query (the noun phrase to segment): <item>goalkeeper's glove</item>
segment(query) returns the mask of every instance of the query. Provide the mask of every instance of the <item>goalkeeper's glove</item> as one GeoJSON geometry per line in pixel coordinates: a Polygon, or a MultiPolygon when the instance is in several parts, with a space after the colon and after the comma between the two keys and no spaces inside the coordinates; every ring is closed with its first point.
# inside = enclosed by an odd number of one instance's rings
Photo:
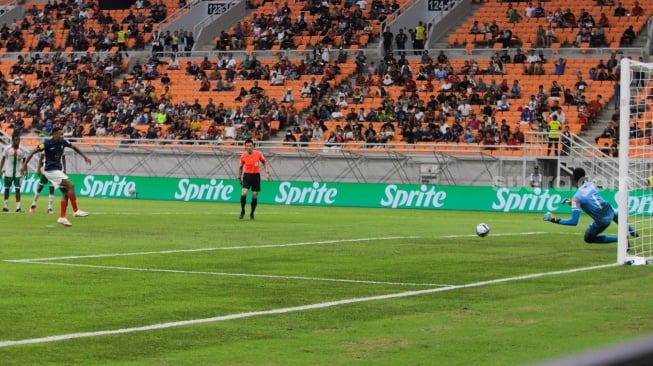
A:
{"type": "Polygon", "coordinates": [[[546,212],[544,216],[544,221],[547,221],[558,224],[560,221],[560,219],[556,218],[554,214],[550,212],[546,212]]]}
{"type": "Polygon", "coordinates": [[[562,203],[564,204],[568,204],[571,205],[572,201],[572,199],[564,199],[562,203]]]}

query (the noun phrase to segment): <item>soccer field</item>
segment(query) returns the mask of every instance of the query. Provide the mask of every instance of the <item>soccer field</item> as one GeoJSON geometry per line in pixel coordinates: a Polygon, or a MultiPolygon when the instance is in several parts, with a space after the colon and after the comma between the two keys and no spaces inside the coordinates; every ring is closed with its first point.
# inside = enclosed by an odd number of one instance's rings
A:
{"type": "Polygon", "coordinates": [[[2,218],[0,325],[0,365],[102,365],[522,365],[649,335],[653,329],[653,297],[649,290],[653,277],[649,266],[616,266],[616,245],[584,245],[582,235],[589,218],[581,216],[581,227],[564,227],[543,222],[541,215],[412,210],[333,208],[259,205],[256,221],[238,220],[238,205],[80,198],[81,208],[92,214],[85,218],[71,218],[73,228],[58,226],[55,217],[45,214],[45,199],[36,214],[4,214],[2,218]],[[489,237],[479,238],[473,232],[478,222],[487,222],[491,228],[489,237]]]}

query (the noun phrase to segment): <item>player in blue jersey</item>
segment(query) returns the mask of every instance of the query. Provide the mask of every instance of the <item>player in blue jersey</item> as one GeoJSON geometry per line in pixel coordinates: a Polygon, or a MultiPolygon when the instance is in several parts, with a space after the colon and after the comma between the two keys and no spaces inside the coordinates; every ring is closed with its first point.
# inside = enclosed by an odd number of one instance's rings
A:
{"type": "Polygon", "coordinates": [[[22,167],[22,172],[27,172],[27,166],[32,157],[39,152],[43,152],[45,157],[45,161],[43,169],[43,174],[50,182],[53,185],[61,190],[62,194],[60,217],[58,218],[57,223],[67,226],[73,226],[66,218],[66,213],[69,199],[73,209],[73,216],[78,217],[83,217],[88,216],[88,213],[78,209],[74,184],[63,171],[62,159],[65,148],[70,148],[83,157],[87,164],[91,165],[91,160],[80,150],[64,138],[62,129],[57,127],[52,129],[51,137],[40,144],[26,157],[22,167]]]}
{"type": "MultiPolygon", "coordinates": [[[[51,183],[50,185],[48,180],[43,173],[44,161],[44,154],[40,153],[38,173],[39,173],[39,181],[36,188],[34,192],[33,200],[30,208],[28,213],[32,213],[36,212],[37,202],[45,186],[49,184],[48,206],[47,211],[48,214],[54,214],[53,208],[55,196],[55,188],[51,183]]],[[[66,159],[64,154],[62,160],[63,172],[66,173],[66,159]]]]}
{"type": "MultiPolygon", "coordinates": [[[[613,221],[618,224],[618,216],[617,212],[601,195],[598,189],[594,183],[586,179],[585,172],[583,168],[576,168],[573,172],[573,179],[578,185],[578,189],[572,198],[563,202],[571,205],[572,211],[571,217],[567,219],[562,219],[556,218],[554,214],[547,212],[544,216],[544,220],[557,224],[575,226],[578,224],[581,210],[590,216],[593,220],[586,230],[584,237],[585,242],[603,244],[617,242],[618,239],[616,235],[608,235],[602,234],[609,226],[613,221]]],[[[633,227],[629,226],[629,234],[634,237],[639,236],[633,227]]]]}

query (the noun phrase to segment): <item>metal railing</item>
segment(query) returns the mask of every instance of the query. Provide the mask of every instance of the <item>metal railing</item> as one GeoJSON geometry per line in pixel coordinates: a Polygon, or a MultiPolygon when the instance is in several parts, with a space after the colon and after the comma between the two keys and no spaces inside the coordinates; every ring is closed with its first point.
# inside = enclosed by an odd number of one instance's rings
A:
{"type": "MultiPolygon", "coordinates": [[[[265,153],[275,168],[273,176],[284,179],[322,179],[339,181],[415,183],[419,181],[419,165],[427,164],[437,165],[442,184],[490,185],[499,182],[494,178],[511,177],[523,182],[529,173],[529,167],[538,163],[556,164],[558,171],[550,170],[552,179],[566,173],[568,177],[574,167],[583,166],[591,178],[605,188],[610,188],[615,183],[607,178],[616,177],[617,160],[606,157],[596,147],[575,135],[569,142],[568,155],[547,155],[548,133],[528,132],[525,143],[517,146],[470,143],[378,143],[352,142],[333,144],[323,141],[312,141],[308,143],[273,141],[256,141],[256,147],[265,153]]],[[[231,139],[226,141],[195,140],[133,139],[119,137],[99,137],[69,138],[71,142],[92,157],[93,166],[87,166],[73,154],[70,160],[71,171],[98,174],[137,175],[153,175],[162,174],[166,176],[189,175],[194,177],[209,176],[232,176],[239,157],[244,149],[244,141],[231,139]]],[[[31,149],[45,138],[33,135],[25,135],[21,144],[24,149],[31,149]]],[[[30,171],[35,171],[37,162],[33,160],[30,165],[30,171]]],[[[3,144],[10,144],[10,138],[2,137],[3,144]]],[[[553,185],[560,188],[559,178],[553,185]]]]}
{"type": "MultiPolygon", "coordinates": [[[[495,144],[487,145],[475,142],[471,143],[459,142],[426,142],[408,143],[404,142],[370,143],[363,141],[350,141],[342,143],[332,143],[322,140],[316,140],[305,143],[299,142],[286,142],[278,139],[274,140],[255,141],[256,147],[265,150],[288,153],[297,153],[305,151],[310,151],[317,154],[330,154],[348,150],[355,151],[360,154],[378,155],[391,151],[399,154],[424,156],[436,153],[465,156],[493,156],[497,158],[534,160],[541,157],[546,157],[547,133],[527,132],[525,142],[519,145],[495,144]]],[[[189,151],[226,150],[224,151],[241,150],[244,146],[244,140],[229,139],[217,141],[213,140],[186,140],[158,138],[154,139],[133,139],[121,136],[92,136],[94,137],[67,138],[81,148],[86,148],[94,146],[102,146],[114,148],[133,146],[139,146],[162,150],[174,148],[182,148],[189,151]]],[[[598,159],[600,151],[574,134],[572,141],[573,149],[582,150],[584,158],[591,158],[593,153],[598,159]]],[[[24,135],[23,144],[27,146],[35,146],[48,137],[32,135],[24,135]]]]}
{"type": "Polygon", "coordinates": [[[198,5],[202,2],[208,0],[190,0],[184,7],[178,8],[173,12],[166,17],[166,18],[155,25],[153,32],[160,32],[165,26],[185,13],[191,8],[198,5]]]}
{"type": "MultiPolygon", "coordinates": [[[[603,153],[597,146],[577,135],[573,134],[568,138],[561,134],[559,144],[560,148],[560,154],[556,156],[549,153],[548,147],[537,158],[556,159],[556,177],[555,186],[560,188],[562,179],[564,173],[570,176],[574,168],[581,167],[585,169],[588,175],[598,184],[605,188],[612,188],[616,189],[618,187],[619,167],[618,159],[609,156],[603,153]]],[[[525,134],[532,144],[541,146],[548,145],[548,132],[532,132],[525,134]]]]}
{"type": "Polygon", "coordinates": [[[647,37],[645,45],[644,50],[648,51],[647,52],[644,57],[647,62],[648,60],[648,56],[653,54],[653,40],[652,42],[653,34],[653,17],[652,17],[648,20],[646,30],[646,35],[647,37]]]}

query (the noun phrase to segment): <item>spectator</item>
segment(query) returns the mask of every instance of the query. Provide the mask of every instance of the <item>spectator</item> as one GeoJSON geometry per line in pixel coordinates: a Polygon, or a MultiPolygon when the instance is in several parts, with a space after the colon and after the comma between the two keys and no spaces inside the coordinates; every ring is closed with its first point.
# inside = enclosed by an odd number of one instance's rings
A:
{"type": "Polygon", "coordinates": [[[629,15],[632,16],[638,17],[644,14],[644,9],[640,6],[639,1],[636,1],[635,0],[634,5],[629,15]]]}
{"type": "Polygon", "coordinates": [[[591,38],[591,33],[590,29],[585,27],[580,27],[576,35],[574,46],[578,47],[582,44],[580,43],[590,42],[591,38]]]}
{"type": "Polygon", "coordinates": [[[510,90],[511,96],[511,98],[516,99],[522,98],[521,97],[522,88],[519,84],[519,82],[518,80],[514,80],[513,85],[510,90]]]}
{"type": "Polygon", "coordinates": [[[542,18],[546,16],[546,12],[541,1],[539,1],[537,6],[534,11],[533,16],[533,17],[538,18],[542,18]]]}
{"type": "Polygon", "coordinates": [[[501,96],[501,97],[497,102],[497,111],[508,111],[510,108],[510,104],[507,99],[507,97],[505,94],[501,96]]]}
{"type": "Polygon", "coordinates": [[[519,143],[519,144],[523,144],[525,140],[525,135],[521,131],[519,127],[520,126],[515,126],[513,132],[513,134],[515,138],[519,143]]]}
{"type": "Polygon", "coordinates": [[[624,8],[622,3],[620,1],[614,11],[614,16],[617,17],[622,17],[627,15],[627,11],[626,8],[624,8]]]}
{"type": "Polygon", "coordinates": [[[284,85],[285,79],[285,77],[279,72],[272,72],[270,79],[271,85],[276,86],[280,86],[284,85]]]}
{"type": "Polygon", "coordinates": [[[597,25],[602,27],[605,28],[610,27],[609,22],[609,20],[606,15],[605,12],[602,12],[599,19],[597,23],[597,25]]]}
{"type": "Polygon", "coordinates": [[[535,188],[540,188],[542,187],[543,179],[542,175],[539,171],[539,167],[534,165],[533,169],[533,173],[530,175],[529,180],[530,187],[535,188]]]}
{"type": "Polygon", "coordinates": [[[297,143],[297,139],[291,130],[287,130],[283,140],[285,144],[288,144],[292,146],[297,146],[296,141],[297,143]]]}
{"type": "Polygon", "coordinates": [[[574,28],[578,26],[578,24],[575,16],[571,10],[570,8],[567,8],[565,12],[562,16],[562,25],[563,27],[574,28]]]}
{"type": "Polygon", "coordinates": [[[474,21],[472,25],[469,30],[469,33],[472,34],[482,34],[483,32],[483,30],[479,23],[479,21],[474,21]]]}
{"type": "Polygon", "coordinates": [[[546,42],[546,47],[550,47],[552,43],[554,43],[558,42],[558,38],[556,36],[555,30],[551,24],[549,24],[545,32],[546,42]]]}
{"type": "Polygon", "coordinates": [[[299,144],[297,144],[301,147],[302,146],[306,146],[311,140],[311,136],[310,138],[309,133],[312,133],[312,129],[305,128],[304,130],[303,128],[301,135],[300,134],[299,144]]]}
{"type": "Polygon", "coordinates": [[[405,48],[406,43],[408,39],[408,36],[404,33],[403,29],[400,29],[398,34],[395,37],[395,41],[397,48],[397,50],[403,51],[405,48]]]}
{"type": "Polygon", "coordinates": [[[559,101],[562,95],[563,89],[558,83],[556,80],[553,80],[549,91],[550,93],[549,99],[555,100],[559,101]]]}
{"type": "Polygon", "coordinates": [[[532,2],[533,1],[529,1],[526,6],[524,12],[524,16],[529,19],[534,16],[535,8],[532,2]]]}
{"type": "Polygon", "coordinates": [[[446,64],[449,63],[449,57],[445,54],[443,50],[440,50],[440,53],[438,53],[438,63],[442,64],[446,64]]]}
{"type": "Polygon", "coordinates": [[[590,47],[602,47],[608,44],[607,43],[605,36],[605,32],[602,26],[599,25],[592,29],[590,36],[590,47]]]}
{"type": "Polygon", "coordinates": [[[549,115],[549,118],[553,118],[554,115],[556,119],[563,124],[565,124],[566,120],[566,115],[564,111],[560,105],[558,100],[554,100],[553,106],[551,106],[551,111],[549,115]]]}
{"type": "Polygon", "coordinates": [[[486,131],[483,139],[481,143],[484,147],[485,148],[491,150],[496,148],[492,146],[496,144],[496,139],[494,135],[493,135],[491,131],[486,131]]]}
{"type": "Polygon", "coordinates": [[[555,75],[564,75],[567,61],[564,58],[560,57],[554,64],[555,67],[554,70],[555,75]]]}
{"type": "Polygon", "coordinates": [[[525,107],[522,111],[520,117],[519,124],[524,125],[530,125],[534,120],[534,116],[533,112],[529,107],[525,107]]]}
{"type": "Polygon", "coordinates": [[[512,32],[509,28],[505,28],[495,39],[495,41],[502,44],[503,48],[506,48],[510,46],[510,41],[511,43],[513,33],[512,32]]]}
{"type": "Polygon", "coordinates": [[[391,31],[389,27],[386,27],[386,28],[382,34],[383,41],[383,45],[385,53],[386,54],[390,53],[392,50],[392,43],[394,38],[394,34],[391,31]]]}
{"type": "Polygon", "coordinates": [[[590,29],[596,25],[596,23],[594,19],[590,13],[583,8],[582,10],[581,8],[581,14],[578,20],[579,27],[580,26],[582,26],[590,29]]]}
{"type": "Polygon", "coordinates": [[[508,22],[511,23],[518,23],[522,18],[521,14],[516,9],[512,7],[512,3],[509,3],[507,12],[508,22]]]}
{"type": "Polygon", "coordinates": [[[524,74],[527,75],[543,75],[545,74],[545,70],[542,62],[540,61],[536,61],[538,62],[531,63],[527,65],[524,65],[524,74]]]}
{"type": "Polygon", "coordinates": [[[562,124],[558,121],[554,115],[548,123],[548,135],[547,152],[547,156],[550,155],[552,149],[555,156],[558,156],[559,152],[560,132],[562,124]]]}
{"type": "Polygon", "coordinates": [[[210,82],[207,77],[205,77],[201,79],[201,83],[200,86],[199,91],[210,91],[211,85],[210,87],[210,82]]]}
{"type": "Polygon", "coordinates": [[[536,32],[536,47],[548,47],[547,31],[544,29],[543,25],[540,24],[537,29],[536,32]]]}
{"type": "Polygon", "coordinates": [[[508,50],[504,50],[502,54],[499,58],[500,61],[505,64],[507,63],[511,63],[511,58],[509,54],[508,55],[508,50]]]}
{"type": "Polygon", "coordinates": [[[574,86],[575,91],[579,94],[581,94],[585,92],[588,86],[588,85],[583,79],[582,75],[578,75],[577,80],[577,81],[574,86]]]}
{"type": "Polygon", "coordinates": [[[417,26],[415,27],[414,32],[415,42],[414,40],[416,52],[415,50],[415,55],[419,55],[420,50],[424,49],[426,38],[426,28],[423,23],[422,21],[419,21],[417,26]]]}
{"type": "Polygon", "coordinates": [[[541,61],[539,55],[535,54],[535,50],[533,49],[531,49],[528,56],[526,58],[526,63],[531,64],[541,61]]]}
{"type": "Polygon", "coordinates": [[[292,92],[292,88],[287,88],[286,92],[285,92],[281,98],[281,102],[284,103],[293,103],[295,100],[294,96],[292,92]]]}
{"type": "Polygon", "coordinates": [[[521,50],[521,48],[517,48],[516,53],[513,58],[513,63],[518,64],[522,64],[526,62],[526,55],[523,54],[521,50]]]}
{"type": "Polygon", "coordinates": [[[621,45],[632,45],[634,40],[636,37],[636,33],[635,33],[632,25],[630,25],[623,33],[620,40],[621,45]]]}

